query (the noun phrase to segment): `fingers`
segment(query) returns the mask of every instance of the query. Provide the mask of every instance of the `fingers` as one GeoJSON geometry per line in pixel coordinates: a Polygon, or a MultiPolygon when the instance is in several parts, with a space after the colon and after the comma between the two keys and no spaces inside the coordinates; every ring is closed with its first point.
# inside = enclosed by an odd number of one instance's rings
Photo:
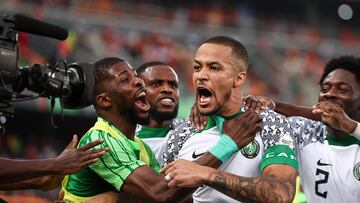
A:
{"type": "Polygon", "coordinates": [[[166,171],[175,164],[176,161],[174,161],[170,163],[163,167],[160,171],[160,173],[164,173],[166,171]]]}
{"type": "Polygon", "coordinates": [[[78,149],[82,151],[87,150],[91,148],[104,142],[104,140],[102,139],[98,139],[98,140],[91,142],[87,144],[86,145],[79,148],[78,149]]]}
{"type": "Polygon", "coordinates": [[[176,170],[177,166],[178,165],[174,164],[173,165],[162,172],[166,175],[171,174],[176,170]]]}
{"type": "Polygon", "coordinates": [[[255,108],[257,105],[257,104],[259,101],[255,96],[249,95],[247,96],[243,99],[245,102],[245,109],[247,110],[252,109],[250,110],[255,110],[255,108]]]}
{"type": "Polygon", "coordinates": [[[170,182],[172,179],[171,174],[169,173],[167,174],[166,174],[164,178],[166,182],[170,182]]]}
{"type": "Polygon", "coordinates": [[[207,116],[203,116],[203,115],[199,113],[195,105],[194,104],[191,110],[190,116],[190,120],[191,126],[196,127],[197,130],[203,130],[207,123],[207,116]]]}
{"type": "Polygon", "coordinates": [[[82,163],[81,166],[81,168],[87,167],[91,165],[92,164],[93,164],[99,161],[101,159],[98,158],[94,158],[96,159],[91,159],[82,163]]]}
{"type": "Polygon", "coordinates": [[[195,120],[194,115],[194,110],[193,112],[194,107],[194,105],[191,109],[190,116],[189,118],[191,126],[195,127],[195,123],[194,118],[195,120]]]}
{"type": "Polygon", "coordinates": [[[72,140],[68,145],[66,148],[67,149],[72,149],[76,148],[78,142],[78,138],[76,134],[74,134],[72,140]]]}
{"type": "Polygon", "coordinates": [[[199,129],[199,125],[201,128],[202,123],[201,122],[201,116],[198,111],[196,107],[196,104],[194,104],[191,109],[190,116],[190,120],[191,126],[196,127],[198,131],[199,129]]]}
{"type": "Polygon", "coordinates": [[[200,125],[198,126],[197,130],[203,130],[207,124],[207,116],[204,116],[199,113],[196,115],[198,116],[200,125]]]}
{"type": "Polygon", "coordinates": [[[254,123],[258,123],[262,121],[262,117],[256,112],[251,112],[249,116],[249,123],[256,124],[254,123]]]}
{"type": "Polygon", "coordinates": [[[100,157],[106,154],[109,150],[109,148],[104,148],[93,150],[88,150],[84,152],[83,151],[84,155],[82,155],[82,160],[86,160],[93,159],[100,157]]]}
{"type": "Polygon", "coordinates": [[[250,95],[246,96],[241,99],[245,102],[244,106],[246,110],[250,110],[258,112],[267,108],[269,108],[273,110],[275,109],[275,102],[269,98],[262,96],[255,96],[250,95]]]}
{"type": "Polygon", "coordinates": [[[250,110],[258,112],[261,110],[262,102],[256,99],[257,100],[253,100],[250,105],[249,107],[249,111],[250,110]]]}
{"type": "Polygon", "coordinates": [[[337,105],[330,105],[322,104],[324,105],[319,105],[311,111],[315,114],[326,113],[324,112],[328,113],[332,112],[335,113],[341,113],[344,111],[337,105]]]}

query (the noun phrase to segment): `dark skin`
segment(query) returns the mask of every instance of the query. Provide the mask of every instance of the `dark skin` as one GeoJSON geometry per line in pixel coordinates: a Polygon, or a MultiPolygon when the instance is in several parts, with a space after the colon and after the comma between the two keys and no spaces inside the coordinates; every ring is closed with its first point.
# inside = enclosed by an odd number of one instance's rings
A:
{"type": "Polygon", "coordinates": [[[250,95],[243,97],[243,99],[242,99],[245,103],[245,108],[248,109],[252,109],[256,111],[259,111],[268,108],[275,111],[288,117],[293,116],[298,116],[300,111],[302,116],[310,119],[320,121],[322,117],[318,114],[314,114],[313,112],[313,108],[311,108],[303,106],[297,106],[283,102],[271,100],[270,98],[263,96],[255,96],[250,95]]]}
{"type": "Polygon", "coordinates": [[[360,120],[360,87],[359,82],[354,74],[346,70],[342,69],[337,69],[332,72],[326,76],[321,86],[319,97],[319,103],[313,112],[321,115],[321,119],[324,123],[328,125],[327,131],[332,135],[340,138],[346,136],[354,131],[356,127],[355,123],[360,120]]]}
{"type": "Polygon", "coordinates": [[[267,106],[274,109],[273,103],[275,103],[275,111],[283,114],[287,116],[301,116],[315,120],[321,121],[328,126],[327,130],[331,135],[339,138],[343,138],[354,131],[360,118],[359,112],[360,106],[360,87],[359,82],[355,75],[349,71],[342,69],[336,69],[328,74],[320,86],[320,91],[318,101],[320,102],[312,108],[304,107],[300,107],[275,101],[275,102],[266,97],[246,97],[245,100],[249,108],[257,107],[258,109],[267,106]]]}
{"type": "Polygon", "coordinates": [[[80,148],[76,148],[78,140],[76,134],[73,139],[61,154],[55,158],[40,160],[22,160],[0,159],[0,190],[19,189],[28,189],[32,188],[36,189],[41,186],[48,187],[44,184],[49,184],[49,182],[43,180],[51,180],[47,177],[34,178],[41,176],[50,175],[49,177],[56,175],[64,175],[79,172],[81,168],[86,167],[99,160],[98,158],[105,154],[109,150],[107,149],[88,150],[104,141],[102,140],[98,140],[88,144],[80,148]],[[36,179],[28,180],[32,178],[36,179]],[[23,182],[17,182],[19,181],[25,181],[23,182]]]}
{"type": "Polygon", "coordinates": [[[171,119],[157,119],[155,116],[150,116],[150,120],[146,127],[157,128],[163,128],[167,127],[171,124],[171,120],[176,117],[179,101],[178,77],[174,70],[169,66],[165,65],[155,65],[148,68],[142,73],[138,76],[144,80],[147,92],[147,98],[151,107],[155,114],[160,113],[174,115],[171,119]]]}
{"type": "MultiPolygon", "coordinates": [[[[99,94],[96,98],[97,106],[97,113],[114,125],[126,135],[129,139],[133,139],[136,123],[131,121],[127,121],[125,117],[117,112],[121,112],[120,107],[132,103],[128,95],[133,95],[133,92],[145,87],[141,81],[127,64],[121,63],[113,68],[109,82],[106,82],[104,87],[104,92],[99,94]],[[127,78],[126,83],[119,87],[120,78],[122,74],[126,74],[127,78]],[[113,91],[105,91],[105,90],[115,89],[121,92],[114,97],[113,91]],[[121,105],[118,104],[116,98],[121,97],[121,105]]],[[[162,174],[158,175],[154,170],[147,166],[143,166],[136,169],[128,177],[121,188],[120,199],[126,199],[127,202],[134,201],[163,202],[180,202],[186,199],[197,187],[180,189],[168,187],[167,182],[162,174]]],[[[214,157],[210,153],[206,153],[200,158],[196,162],[200,164],[216,168],[220,166],[221,162],[214,157]]],[[[245,137],[255,136],[256,132],[251,128],[244,128],[241,135],[240,134],[236,134],[232,131],[229,131],[229,136],[247,136],[245,137]]],[[[243,146],[247,145],[247,139],[238,139],[239,141],[238,145],[243,146]]],[[[147,112],[136,111],[144,116],[147,112]]],[[[244,119],[240,122],[249,122],[244,119]]],[[[257,122],[259,120],[254,119],[253,122],[257,122]]]]}
{"type": "MultiPolygon", "coordinates": [[[[147,92],[147,98],[152,109],[154,114],[165,113],[171,114],[174,116],[169,119],[160,119],[152,116],[150,111],[150,121],[147,125],[147,127],[156,128],[164,128],[168,127],[171,123],[171,119],[174,119],[176,117],[179,104],[179,90],[178,88],[179,84],[178,77],[176,73],[170,66],[161,64],[162,65],[155,65],[148,68],[142,73],[138,76],[144,80],[147,92]],[[161,101],[166,98],[171,100],[171,102],[161,101]]],[[[197,130],[203,130],[207,123],[207,117],[202,115],[196,110],[196,106],[194,105],[190,114],[191,125],[197,128],[197,130]]]]}

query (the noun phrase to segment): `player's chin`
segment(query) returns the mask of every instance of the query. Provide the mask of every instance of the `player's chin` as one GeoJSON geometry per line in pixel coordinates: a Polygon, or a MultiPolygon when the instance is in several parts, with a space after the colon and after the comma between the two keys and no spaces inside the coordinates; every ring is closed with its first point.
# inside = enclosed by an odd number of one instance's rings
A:
{"type": "Polygon", "coordinates": [[[201,105],[197,104],[197,108],[200,114],[201,113],[203,115],[211,115],[215,113],[216,113],[215,105],[208,104],[206,105],[201,105]]]}
{"type": "Polygon", "coordinates": [[[147,112],[137,112],[137,116],[136,114],[137,119],[136,119],[138,124],[139,124],[143,125],[148,124],[150,117],[149,118],[149,113],[147,112]]]}

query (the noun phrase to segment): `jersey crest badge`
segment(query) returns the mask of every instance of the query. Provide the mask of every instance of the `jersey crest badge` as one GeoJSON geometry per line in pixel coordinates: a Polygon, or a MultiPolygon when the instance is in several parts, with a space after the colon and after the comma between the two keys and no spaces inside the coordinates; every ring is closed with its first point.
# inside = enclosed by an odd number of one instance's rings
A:
{"type": "Polygon", "coordinates": [[[260,150],[260,146],[258,141],[254,139],[254,140],[243,148],[242,147],[241,152],[243,155],[244,156],[249,159],[253,159],[254,158],[258,155],[260,150]]]}
{"type": "Polygon", "coordinates": [[[353,173],[356,179],[360,181],[360,162],[359,162],[354,166],[353,173]]]}

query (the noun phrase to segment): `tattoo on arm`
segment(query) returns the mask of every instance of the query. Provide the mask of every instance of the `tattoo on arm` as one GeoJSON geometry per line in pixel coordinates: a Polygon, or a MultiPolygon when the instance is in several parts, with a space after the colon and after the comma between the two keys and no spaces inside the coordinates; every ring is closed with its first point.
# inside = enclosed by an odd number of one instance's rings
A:
{"type": "Polygon", "coordinates": [[[291,180],[288,181],[280,179],[273,175],[269,176],[262,176],[250,178],[242,177],[222,172],[217,173],[219,174],[214,174],[207,185],[233,198],[241,201],[262,202],[292,202],[295,194],[295,184],[296,176],[289,178],[291,180]]]}

